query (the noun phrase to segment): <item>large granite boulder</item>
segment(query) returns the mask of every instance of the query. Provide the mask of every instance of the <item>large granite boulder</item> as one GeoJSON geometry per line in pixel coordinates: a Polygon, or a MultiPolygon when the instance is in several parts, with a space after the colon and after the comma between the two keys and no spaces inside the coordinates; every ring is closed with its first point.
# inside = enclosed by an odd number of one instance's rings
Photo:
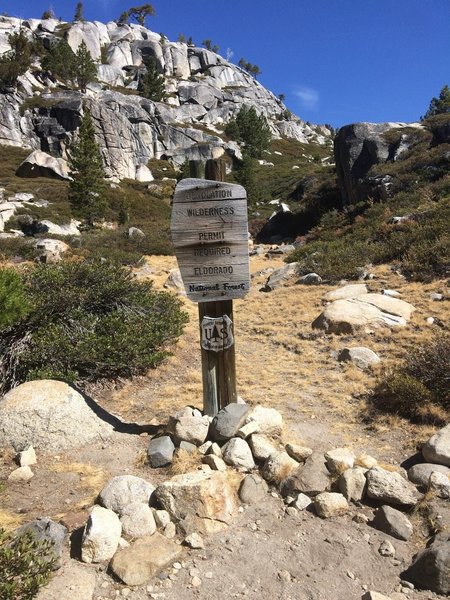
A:
{"type": "Polygon", "coordinates": [[[402,140],[397,141],[393,143],[388,141],[384,134],[392,129],[405,128],[420,128],[420,124],[390,123],[367,123],[363,122],[347,125],[340,128],[334,142],[334,153],[339,185],[344,205],[354,204],[365,199],[373,193],[373,189],[369,186],[365,178],[372,166],[394,159],[399,146],[402,140]]]}
{"type": "Polygon", "coordinates": [[[20,451],[32,444],[35,449],[51,451],[58,451],[78,447],[90,443],[103,440],[112,433],[112,427],[97,416],[78,392],[64,382],[51,380],[36,380],[21,384],[6,394],[0,401],[0,447],[13,446],[16,451],[20,451]]]}
{"type": "Polygon", "coordinates": [[[369,293],[353,298],[337,300],[327,305],[322,313],[312,322],[312,327],[316,329],[322,329],[329,333],[336,333],[351,334],[360,329],[369,328],[405,326],[409,320],[415,307],[405,301],[380,294],[369,293]]]}
{"type": "Polygon", "coordinates": [[[16,176],[29,178],[42,177],[66,180],[71,180],[67,163],[64,159],[53,157],[46,153],[38,150],[35,150],[20,164],[16,172],[16,176]]]}
{"type": "Polygon", "coordinates": [[[232,478],[227,472],[209,471],[198,471],[173,477],[156,488],[155,495],[160,504],[187,534],[194,532],[212,533],[223,530],[230,523],[238,507],[237,498],[237,490],[240,482],[240,478],[232,478]]]}

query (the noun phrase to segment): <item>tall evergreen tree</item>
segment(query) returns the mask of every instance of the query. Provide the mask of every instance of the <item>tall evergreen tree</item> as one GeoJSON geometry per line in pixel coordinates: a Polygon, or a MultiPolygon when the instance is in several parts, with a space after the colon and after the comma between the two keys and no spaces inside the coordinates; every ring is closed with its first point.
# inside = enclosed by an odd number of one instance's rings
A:
{"type": "Polygon", "coordinates": [[[32,43],[28,39],[23,30],[18,31],[20,32],[8,35],[8,41],[12,50],[0,56],[0,89],[3,91],[16,85],[18,77],[24,74],[30,66],[33,47],[32,43]]]}
{"type": "Polygon", "coordinates": [[[138,91],[146,98],[156,102],[159,102],[163,100],[165,96],[165,78],[158,72],[155,58],[151,57],[145,61],[146,73],[140,78],[138,86],[138,91]]]}
{"type": "Polygon", "coordinates": [[[235,119],[229,122],[225,130],[226,133],[229,137],[245,143],[244,152],[254,158],[259,158],[264,150],[268,148],[271,138],[271,132],[266,120],[263,115],[258,115],[254,107],[248,107],[244,105],[240,110],[235,119]]]}
{"type": "Polygon", "coordinates": [[[107,209],[105,179],[105,173],[98,143],[96,141],[94,124],[90,112],[85,110],[79,129],[77,139],[70,149],[69,158],[70,175],[72,179],[69,185],[69,200],[74,215],[86,221],[87,226],[92,227],[95,221],[104,217],[107,209]]]}
{"type": "Polygon", "coordinates": [[[119,25],[123,25],[128,24],[130,16],[129,11],[125,11],[123,12],[122,12],[117,21],[118,26],[119,25]]]}
{"type": "Polygon", "coordinates": [[[84,41],[82,41],[76,53],[76,79],[81,91],[86,93],[86,87],[88,83],[95,81],[97,73],[97,69],[89,51],[84,41]]]}
{"type": "Polygon", "coordinates": [[[42,59],[41,64],[43,69],[50,72],[56,77],[61,79],[66,82],[75,80],[77,76],[77,59],[68,42],[64,39],[60,39],[50,48],[42,59]]]}
{"type": "Polygon", "coordinates": [[[74,17],[74,21],[84,21],[84,7],[83,2],[79,1],[76,6],[75,14],[74,17]]]}
{"type": "Polygon", "coordinates": [[[425,118],[445,113],[450,112],[450,89],[448,85],[446,85],[441,89],[439,98],[433,97],[430,103],[429,108],[426,114],[425,113],[425,118]]]}

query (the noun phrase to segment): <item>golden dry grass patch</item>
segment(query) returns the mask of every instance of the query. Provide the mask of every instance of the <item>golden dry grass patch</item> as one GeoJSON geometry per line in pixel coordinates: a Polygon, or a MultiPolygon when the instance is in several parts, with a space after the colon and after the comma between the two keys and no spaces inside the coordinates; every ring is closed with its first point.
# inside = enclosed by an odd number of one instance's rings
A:
{"type": "Polygon", "coordinates": [[[0,509],[0,528],[2,528],[9,532],[15,529],[21,525],[24,520],[24,516],[16,514],[4,509],[0,509]]]}
{"type": "Polygon", "coordinates": [[[105,485],[109,477],[108,473],[93,465],[85,463],[69,462],[62,461],[54,463],[49,466],[49,470],[59,473],[75,473],[79,475],[79,486],[85,496],[77,502],[76,506],[81,507],[94,502],[99,492],[105,485]]]}

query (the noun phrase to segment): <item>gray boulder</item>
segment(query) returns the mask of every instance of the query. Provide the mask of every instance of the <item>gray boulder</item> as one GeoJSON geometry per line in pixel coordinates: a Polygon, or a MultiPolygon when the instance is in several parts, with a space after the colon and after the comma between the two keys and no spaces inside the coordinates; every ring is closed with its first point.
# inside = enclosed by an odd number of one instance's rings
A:
{"type": "Polygon", "coordinates": [[[155,486],[143,479],[132,475],[123,475],[112,478],[104,487],[101,491],[98,498],[99,502],[105,507],[121,515],[128,505],[134,502],[139,502],[148,504],[151,496],[155,490],[155,486]]]}
{"type": "Polygon", "coordinates": [[[153,535],[156,530],[156,522],[151,508],[146,504],[139,502],[133,502],[125,507],[121,514],[120,520],[122,527],[122,532],[126,535],[136,538],[153,535]]]}
{"type": "Polygon", "coordinates": [[[154,468],[164,467],[172,462],[175,448],[170,436],[163,436],[161,437],[152,439],[149,444],[147,451],[147,455],[150,466],[154,468]]]}
{"type": "Polygon", "coordinates": [[[408,477],[411,482],[417,485],[424,487],[428,486],[430,476],[432,472],[437,472],[441,473],[445,475],[450,475],[450,468],[445,466],[431,463],[420,463],[411,467],[408,471],[408,477]]]}
{"type": "Polygon", "coordinates": [[[402,578],[412,583],[416,586],[441,594],[445,595],[450,593],[450,537],[446,539],[437,539],[427,548],[418,554],[409,568],[402,574],[402,578]]]}
{"type": "Polygon", "coordinates": [[[23,525],[15,531],[15,535],[20,535],[28,531],[32,533],[34,538],[40,541],[50,542],[52,546],[52,550],[51,554],[55,557],[55,568],[59,568],[61,566],[60,561],[63,549],[67,539],[68,533],[67,528],[60,524],[53,521],[47,517],[41,517],[23,525]]]}
{"type": "Polygon", "coordinates": [[[450,467],[450,423],[435,434],[426,442],[422,448],[422,453],[427,462],[441,464],[450,467]]]}
{"type": "Polygon", "coordinates": [[[60,381],[48,380],[35,380],[20,385],[6,394],[0,403],[0,447],[13,446],[16,451],[20,451],[31,444],[36,450],[58,451],[77,447],[97,441],[102,441],[112,433],[112,427],[97,417],[80,394],[67,384],[60,381]]]}
{"type": "Polygon", "coordinates": [[[21,163],[17,169],[16,174],[19,177],[31,178],[42,177],[64,180],[70,180],[69,170],[67,162],[61,158],[56,158],[39,150],[35,150],[21,163]]]}
{"type": "Polygon", "coordinates": [[[388,471],[379,467],[374,467],[369,470],[366,475],[368,484],[367,487],[367,495],[371,498],[386,503],[397,505],[404,505],[411,506],[416,504],[421,497],[414,485],[400,475],[400,473],[388,471]]]}
{"type": "Polygon", "coordinates": [[[341,127],[334,141],[334,154],[339,185],[344,205],[355,204],[369,196],[374,197],[374,189],[368,183],[365,178],[369,171],[374,165],[385,162],[389,159],[394,159],[400,143],[389,143],[383,135],[388,131],[395,128],[421,127],[417,124],[393,123],[366,123],[362,122],[341,127]]]}
{"type": "Polygon", "coordinates": [[[238,469],[246,471],[253,469],[255,465],[250,447],[246,441],[240,438],[233,438],[228,441],[222,449],[223,459],[225,463],[238,469]]]}
{"type": "Polygon", "coordinates": [[[341,350],[338,354],[338,360],[342,362],[352,362],[356,366],[361,369],[366,369],[370,367],[375,364],[379,363],[381,359],[375,352],[368,348],[364,347],[353,347],[351,348],[345,348],[341,350]]]}
{"type": "Polygon", "coordinates": [[[122,530],[121,524],[117,514],[111,510],[95,505],[92,510],[84,529],[81,546],[81,558],[83,562],[90,563],[96,563],[105,561],[111,559],[117,550],[122,530]]]}
{"type": "Polygon", "coordinates": [[[294,262],[286,265],[276,270],[271,274],[267,280],[265,285],[262,291],[269,292],[284,286],[293,281],[296,276],[298,276],[298,263],[294,262]]]}
{"type": "Polygon", "coordinates": [[[410,538],[413,532],[413,526],[407,517],[401,512],[389,506],[385,505],[377,510],[373,523],[376,528],[381,531],[398,539],[406,541],[410,538]]]}
{"type": "Polygon", "coordinates": [[[262,477],[256,474],[249,474],[244,477],[239,489],[239,499],[245,504],[253,504],[259,502],[264,499],[268,491],[268,486],[262,477]]]}
{"type": "Polygon", "coordinates": [[[209,436],[210,435],[211,440],[222,441],[228,440],[235,436],[245,422],[250,407],[246,404],[231,403],[219,411],[211,423],[209,436]]]}
{"type": "Polygon", "coordinates": [[[348,469],[341,474],[338,481],[339,490],[347,500],[357,502],[362,500],[365,494],[367,482],[364,469],[357,467],[356,468],[348,469]]]}
{"type": "Polygon", "coordinates": [[[304,464],[297,468],[295,472],[281,482],[280,490],[283,496],[295,496],[299,493],[302,493],[314,496],[322,492],[329,490],[331,484],[330,475],[326,467],[324,457],[319,453],[314,453],[307,458],[304,464]]]}

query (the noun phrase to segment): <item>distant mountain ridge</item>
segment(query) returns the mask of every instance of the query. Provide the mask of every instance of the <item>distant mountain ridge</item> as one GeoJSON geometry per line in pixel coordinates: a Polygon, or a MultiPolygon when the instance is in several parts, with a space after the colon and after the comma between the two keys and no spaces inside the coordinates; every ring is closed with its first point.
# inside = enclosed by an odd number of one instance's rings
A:
{"type": "Polygon", "coordinates": [[[25,74],[19,77],[17,89],[0,95],[0,143],[41,151],[67,159],[67,150],[79,125],[84,105],[92,114],[108,177],[115,180],[127,178],[150,182],[153,178],[147,166],[149,159],[169,159],[178,167],[187,159],[218,158],[226,153],[239,156],[241,151],[236,143],[228,141],[224,135],[224,127],[239,111],[243,105],[254,106],[258,113],[267,117],[273,138],[287,137],[304,143],[331,144],[331,131],[327,127],[310,125],[289,112],[280,100],[245,71],[213,52],[181,42],[172,42],[140,25],[80,21],[73,23],[61,22],[55,19],[22,19],[2,16],[0,20],[0,55],[10,50],[8,35],[22,31],[30,38],[38,38],[46,49],[63,36],[74,51],[84,42],[97,65],[97,82],[89,85],[85,94],[67,88],[41,69],[40,59],[36,59],[25,74]],[[144,68],[144,59],[153,57],[159,72],[165,76],[167,99],[163,102],[154,102],[141,97],[137,91],[138,79],[144,68]]]}

